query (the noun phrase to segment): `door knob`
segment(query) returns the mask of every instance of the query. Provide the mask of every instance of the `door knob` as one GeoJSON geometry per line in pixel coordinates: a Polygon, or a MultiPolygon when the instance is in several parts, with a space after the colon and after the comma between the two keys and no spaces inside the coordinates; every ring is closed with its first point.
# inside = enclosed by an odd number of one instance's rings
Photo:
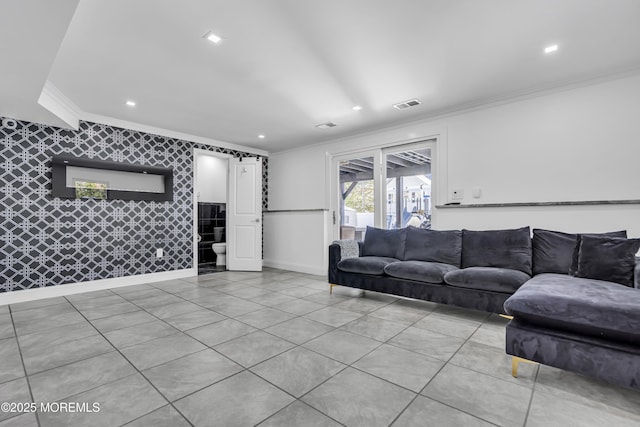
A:
{"type": "Polygon", "coordinates": [[[259,223],[260,221],[260,219],[255,219],[254,222],[259,223]]]}

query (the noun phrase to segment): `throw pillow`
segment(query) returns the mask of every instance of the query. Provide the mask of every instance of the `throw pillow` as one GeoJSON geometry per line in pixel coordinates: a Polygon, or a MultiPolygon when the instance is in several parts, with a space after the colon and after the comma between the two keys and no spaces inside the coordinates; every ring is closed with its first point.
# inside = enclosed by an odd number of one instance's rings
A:
{"type": "Polygon", "coordinates": [[[410,260],[432,262],[443,263],[459,267],[461,262],[462,244],[462,232],[458,230],[442,231],[436,230],[422,229],[414,227],[408,227],[406,230],[406,240],[404,256],[404,260],[408,261],[410,260]]]}
{"type": "Polygon", "coordinates": [[[572,262],[569,274],[573,276],[577,275],[579,253],[581,242],[582,236],[601,237],[628,238],[627,237],[626,229],[622,231],[618,231],[598,234],[593,233],[583,234],[578,234],[576,238],[576,242],[572,256],[572,262]]]}
{"type": "Polygon", "coordinates": [[[401,260],[404,256],[406,233],[406,229],[388,230],[367,226],[362,249],[362,256],[373,256],[395,258],[401,260]]]}
{"type": "MultiPolygon", "coordinates": [[[[578,242],[578,234],[572,234],[555,231],[540,229],[534,229],[532,242],[533,252],[533,275],[545,273],[569,274],[572,270],[572,265],[575,265],[573,271],[577,270],[577,254],[576,249],[578,242]]],[[[599,234],[589,233],[594,236],[602,235],[612,237],[627,237],[626,231],[617,231],[608,233],[599,234]]]]}
{"type": "Polygon", "coordinates": [[[530,228],[525,227],[518,229],[479,231],[462,230],[462,267],[492,267],[512,269],[521,271],[531,276],[532,271],[532,252],[530,228]]]}
{"type": "Polygon", "coordinates": [[[640,248],[640,239],[630,239],[610,237],[597,237],[586,235],[581,236],[579,252],[578,263],[576,276],[578,277],[615,282],[630,287],[634,286],[635,255],[640,248]]]}

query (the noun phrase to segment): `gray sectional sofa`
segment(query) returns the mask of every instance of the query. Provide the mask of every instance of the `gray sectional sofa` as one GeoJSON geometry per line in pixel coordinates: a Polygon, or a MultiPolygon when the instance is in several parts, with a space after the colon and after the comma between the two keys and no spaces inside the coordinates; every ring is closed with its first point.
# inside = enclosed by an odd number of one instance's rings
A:
{"type": "Polygon", "coordinates": [[[627,239],[624,231],[601,234],[571,234],[534,228],[532,238],[529,227],[511,230],[479,231],[462,230],[447,231],[425,230],[410,227],[402,230],[385,230],[369,228],[356,253],[344,257],[344,242],[334,242],[329,248],[329,283],[497,313],[506,313],[513,317],[506,329],[506,352],[513,356],[597,377],[618,385],[640,389],[640,264],[634,255],[640,247],[640,239],[627,239]]]}

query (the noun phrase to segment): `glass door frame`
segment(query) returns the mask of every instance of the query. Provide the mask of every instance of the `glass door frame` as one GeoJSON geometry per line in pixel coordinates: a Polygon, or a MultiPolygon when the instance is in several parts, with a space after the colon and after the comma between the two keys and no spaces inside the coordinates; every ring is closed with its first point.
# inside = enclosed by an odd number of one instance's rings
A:
{"type": "Polygon", "coordinates": [[[347,160],[351,160],[366,157],[373,157],[373,163],[374,199],[374,226],[380,228],[384,218],[379,205],[381,182],[380,167],[382,155],[381,149],[375,150],[365,150],[355,151],[338,155],[332,156],[330,191],[330,201],[331,199],[330,209],[332,229],[332,240],[340,240],[341,212],[342,196],[340,182],[340,162],[347,160]]]}

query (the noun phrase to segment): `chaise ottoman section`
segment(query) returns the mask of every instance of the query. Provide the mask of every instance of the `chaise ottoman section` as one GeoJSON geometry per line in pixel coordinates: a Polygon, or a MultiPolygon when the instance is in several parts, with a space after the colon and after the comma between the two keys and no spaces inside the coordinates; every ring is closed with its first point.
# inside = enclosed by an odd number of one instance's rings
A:
{"type": "Polygon", "coordinates": [[[640,345],[640,290],[615,283],[592,279],[576,278],[565,274],[539,274],[525,284],[505,302],[505,310],[516,319],[522,322],[547,328],[608,340],[640,345]]]}

